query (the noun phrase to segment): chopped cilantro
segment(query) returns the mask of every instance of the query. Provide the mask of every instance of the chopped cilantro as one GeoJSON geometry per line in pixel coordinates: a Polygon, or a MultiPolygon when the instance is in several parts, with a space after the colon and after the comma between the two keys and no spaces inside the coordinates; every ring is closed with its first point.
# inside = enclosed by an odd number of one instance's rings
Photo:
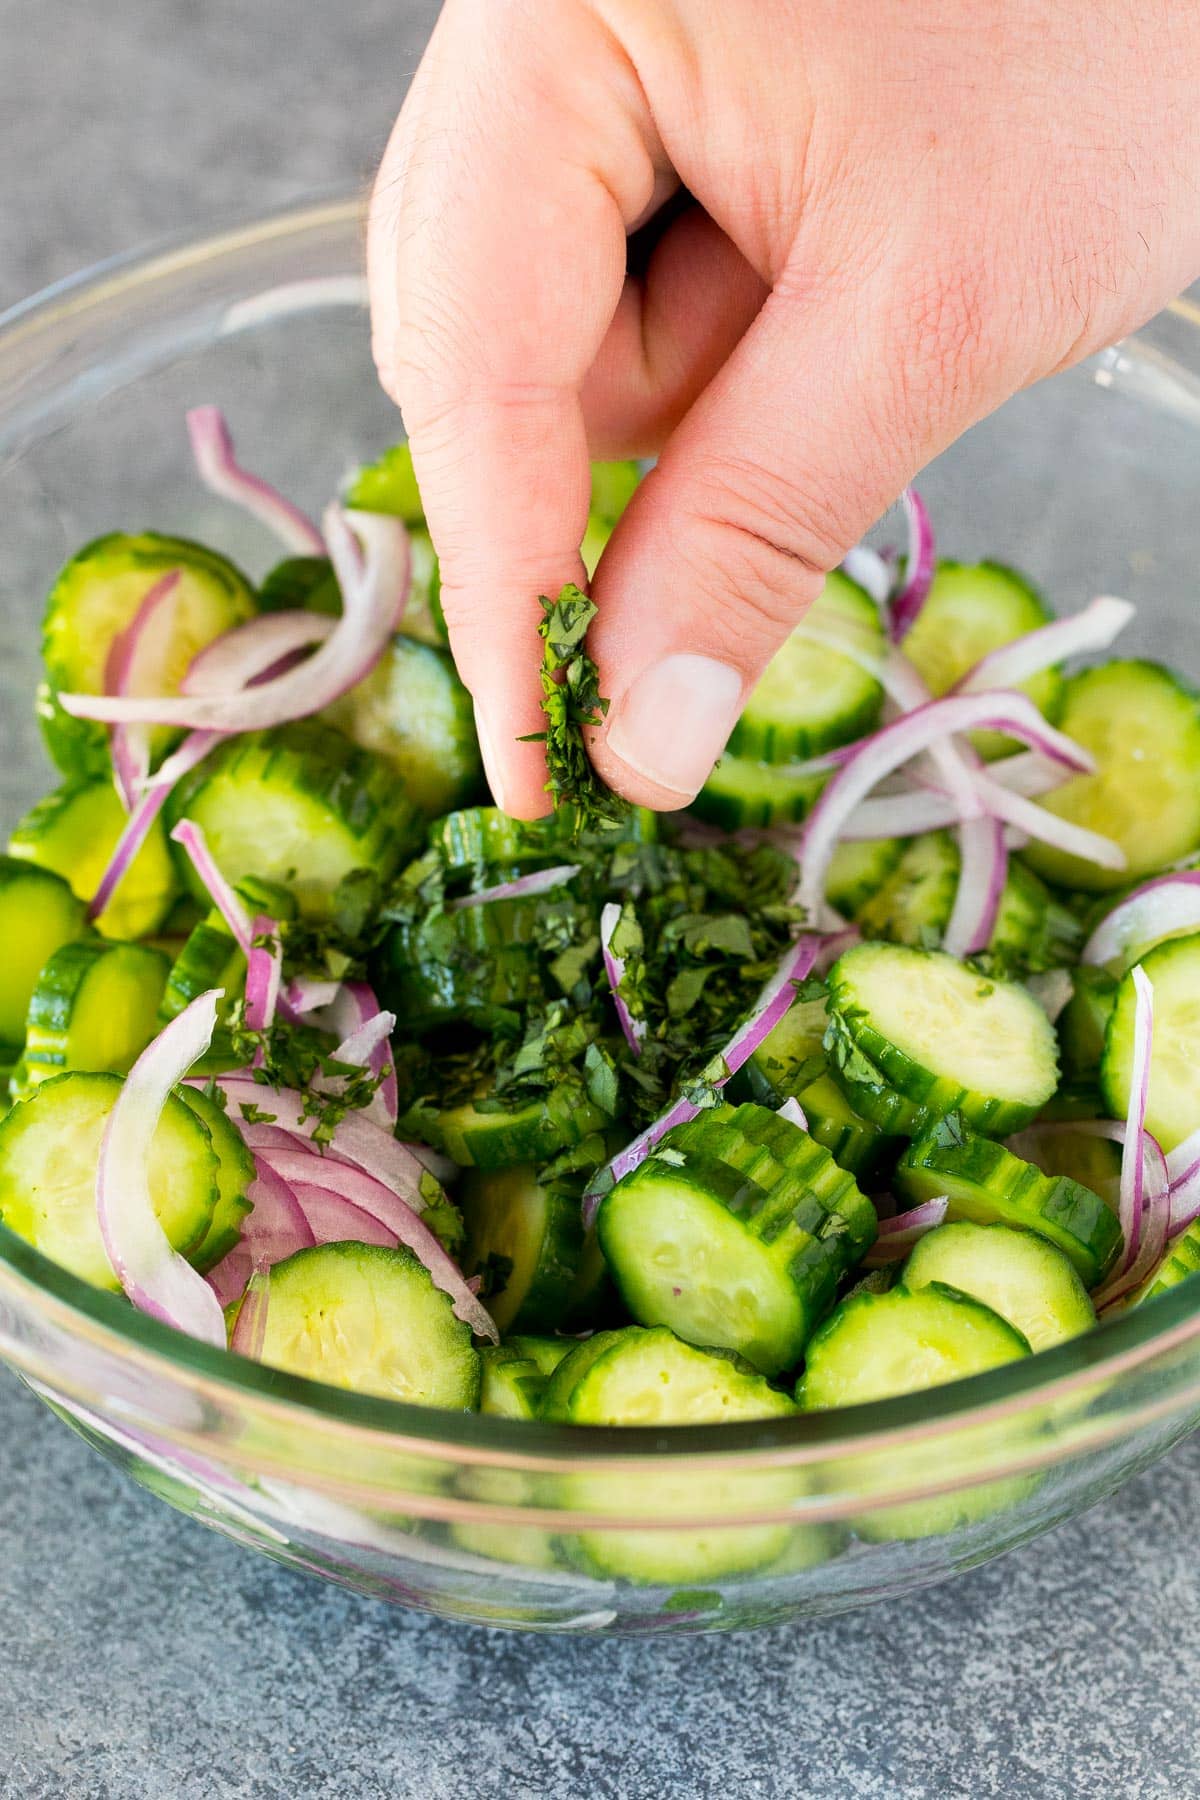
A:
{"type": "Polygon", "coordinates": [[[545,743],[548,778],[546,787],[557,811],[568,813],[570,840],[577,841],[582,832],[619,824],[628,816],[629,804],[611,791],[596,772],[587,751],[584,731],[602,723],[609,702],[600,695],[597,666],[585,650],[587,632],[597,607],[575,584],[567,584],[556,599],[541,595],[543,618],[537,629],[544,645],[541,677],[546,729],[529,740],[545,743]]]}

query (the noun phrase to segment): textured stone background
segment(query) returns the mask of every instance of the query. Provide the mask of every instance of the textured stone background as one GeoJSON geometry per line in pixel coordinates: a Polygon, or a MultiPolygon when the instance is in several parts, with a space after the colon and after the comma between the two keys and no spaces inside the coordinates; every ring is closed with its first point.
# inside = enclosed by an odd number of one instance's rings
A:
{"type": "MultiPolygon", "coordinates": [[[[10,1800],[484,1800],[729,1796],[1007,1800],[1185,1800],[1199,1793],[1193,1696],[1200,1665],[1196,1512],[1200,1489],[1200,1438],[1093,1512],[1002,1562],[912,1600],[812,1627],[674,1643],[534,1640],[467,1629],[386,1610],[255,1559],[130,1487],[4,1374],[0,1386],[0,1792],[10,1800]]],[[[0,303],[140,240],[369,174],[435,8],[379,0],[130,0],[100,8],[59,0],[0,0],[0,303]]]]}

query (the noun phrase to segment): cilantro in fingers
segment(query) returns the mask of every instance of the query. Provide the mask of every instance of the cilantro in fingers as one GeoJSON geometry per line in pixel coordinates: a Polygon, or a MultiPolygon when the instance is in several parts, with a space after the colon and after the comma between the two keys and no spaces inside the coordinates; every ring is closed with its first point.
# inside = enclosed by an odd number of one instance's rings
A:
{"type": "Polygon", "coordinates": [[[546,729],[529,740],[545,743],[548,774],[547,789],[557,811],[569,810],[571,839],[577,841],[582,832],[619,824],[628,814],[630,805],[610,790],[595,771],[587,751],[583,730],[601,724],[610,704],[600,694],[597,666],[586,650],[586,634],[597,610],[593,602],[574,584],[567,584],[556,599],[540,596],[544,615],[538,629],[544,645],[541,676],[546,729]]]}

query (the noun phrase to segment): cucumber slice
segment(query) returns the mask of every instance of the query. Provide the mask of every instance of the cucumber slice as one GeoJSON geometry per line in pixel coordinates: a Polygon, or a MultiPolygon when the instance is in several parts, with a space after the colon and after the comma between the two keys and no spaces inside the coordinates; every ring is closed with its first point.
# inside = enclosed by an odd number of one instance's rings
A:
{"type": "MultiPolygon", "coordinates": [[[[1154,1029],[1145,1127],[1157,1138],[1164,1151],[1170,1152],[1200,1125],[1200,933],[1168,941],[1147,954],[1140,965],[1153,987],[1154,1029]]],[[[1134,1028],[1136,997],[1131,971],[1120,982],[1108,1026],[1101,1066],[1101,1083],[1106,1109],[1113,1118],[1127,1116],[1134,1058],[1134,1028]]]]}
{"type": "Polygon", "coordinates": [[[887,644],[881,614],[874,602],[844,574],[836,570],[827,575],[824,590],[801,624],[773,657],[750,696],[727,744],[732,756],[778,763],[810,757],[870,732],[878,718],[883,698],[883,687],[863,665],[862,658],[882,658],[887,644]],[[810,635],[817,632],[833,640],[845,639],[860,655],[843,654],[810,635]]]}
{"type": "MultiPolygon", "coordinates": [[[[43,624],[43,654],[47,679],[39,693],[38,711],[49,754],[67,777],[104,776],[109,770],[108,735],[102,724],[68,716],[57,703],[57,692],[103,693],[106,662],[114,638],[130,624],[147,593],[166,573],[178,568],[181,577],[172,600],[171,640],[163,691],[174,695],[193,657],[213,639],[252,617],[257,609],[252,588],[236,568],[224,558],[196,543],[151,533],[114,533],[88,544],[62,569],[48,597],[43,624]]],[[[153,755],[160,755],[178,734],[156,728],[151,739],[153,755]]]]}
{"type": "Polygon", "coordinates": [[[669,1424],[711,1423],[791,1415],[795,1409],[790,1397],[772,1388],[760,1374],[737,1356],[720,1349],[696,1347],[666,1329],[629,1326],[596,1334],[572,1349],[550,1376],[541,1407],[544,1420],[581,1425],[659,1426],[669,1424]]]}
{"type": "Polygon", "coordinates": [[[616,460],[612,461],[593,461],[591,465],[591,487],[590,512],[593,517],[605,521],[611,528],[620,520],[640,483],[641,471],[636,460],[616,460]]]}
{"type": "Polygon", "coordinates": [[[430,825],[429,846],[441,859],[448,874],[524,866],[535,868],[542,862],[551,863],[558,853],[544,822],[515,820],[495,806],[476,806],[448,813],[430,825]]]}
{"type": "Polygon", "coordinates": [[[471,698],[459,678],[449,653],[398,634],[369,675],[320,715],[359,746],[378,755],[395,771],[409,799],[422,812],[432,817],[464,804],[485,787],[471,698]]]}
{"type": "Polygon", "coordinates": [[[795,775],[766,763],[727,754],[722,756],[691,806],[698,817],[732,832],[744,828],[765,828],[801,820],[808,814],[827,781],[826,774],[795,775]]]}
{"type": "Polygon", "coordinates": [[[535,900],[513,899],[429,915],[414,924],[403,920],[389,929],[372,961],[372,979],[383,1006],[395,1011],[411,1035],[420,1035],[438,1026],[460,1021],[487,1029],[504,1010],[522,1005],[544,993],[541,969],[532,943],[538,910],[535,900]]]}
{"type": "MultiPolygon", "coordinates": [[[[949,832],[936,832],[914,839],[877,890],[854,915],[865,936],[922,948],[939,947],[952,912],[959,881],[960,852],[949,832]]],[[[998,908],[995,926],[985,955],[989,965],[1006,972],[1037,971],[1072,961],[1082,939],[1081,926],[1071,913],[1052,898],[1042,882],[1031,871],[1015,861],[1010,866],[998,908]]]]}
{"type": "Polygon", "coordinates": [[[125,1074],[158,1031],[158,1011],[169,967],[166,956],[147,945],[87,939],[62,946],[46,963],[31,998],[24,1058],[24,1077],[28,1092],[39,1083],[68,1069],[125,1074]]]}
{"type": "Polygon", "coordinates": [[[831,906],[848,917],[855,918],[859,911],[888,879],[900,859],[905,847],[900,838],[840,842],[835,850],[826,876],[826,898],[831,906]]]}
{"type": "MultiPolygon", "coordinates": [[[[392,771],[382,760],[352,744],[330,725],[309,720],[238,737],[218,749],[175,788],[167,804],[171,827],[186,816],[200,824],[223,875],[236,884],[251,875],[284,885],[293,893],[302,918],[319,922],[328,918],[336,887],[353,869],[372,868],[385,880],[412,847],[417,828],[416,813],[392,771]]],[[[188,887],[204,903],[209,898],[185,857],[188,887]]]]}
{"type": "Polygon", "coordinates": [[[467,1174],[457,1195],[468,1234],[462,1267],[467,1275],[484,1274],[489,1310],[502,1334],[510,1330],[549,1331],[564,1322],[581,1259],[584,1237],[578,1194],[552,1182],[539,1184],[536,1167],[526,1164],[500,1170],[474,1170],[467,1174]]]}
{"type": "Polygon", "coordinates": [[[1095,1310],[1072,1262],[1044,1238],[998,1224],[984,1225],[963,1221],[943,1225],[922,1237],[907,1258],[902,1283],[912,1292],[935,1282],[949,1286],[990,1307],[1024,1336],[1035,1353],[1090,1329],[1096,1322],[1095,1310]]]}
{"type": "MultiPolygon", "coordinates": [[[[1048,1175],[1064,1177],[1083,1186],[1099,1196],[1116,1216],[1118,1205],[1122,1155],[1120,1147],[1111,1141],[1085,1132],[1071,1130],[1065,1121],[1061,1129],[1021,1136],[1015,1144],[1025,1158],[1048,1175]]],[[[1093,1096],[1085,1116],[1094,1117],[1100,1108],[1099,1100],[1093,1096]]]]}
{"type": "Polygon", "coordinates": [[[1170,1244],[1164,1258],[1157,1268],[1130,1298],[1129,1305],[1137,1305],[1168,1291],[1176,1285],[1200,1271],[1200,1221],[1193,1221],[1170,1244]]]}
{"type": "Polygon", "coordinates": [[[266,1365],[336,1386],[416,1404],[469,1411],[479,1406],[482,1367],[468,1325],[456,1318],[450,1298],[434,1285],[428,1272],[410,1251],[339,1241],[299,1252],[272,1267],[261,1360],[266,1365]]]}
{"type": "MultiPolygon", "coordinates": [[[[89,901],[97,890],[127,819],[110,779],[69,782],[40,800],[17,824],[8,845],[10,856],[54,871],[66,880],[79,900],[89,901]]],[[[153,822],[144,842],[113,898],[95,923],[105,937],[131,939],[151,935],[166,921],[181,890],[160,817],[153,822]]]]}
{"type": "Polygon", "coordinates": [[[542,1096],[505,1105],[484,1095],[475,1100],[440,1109],[427,1100],[418,1100],[401,1119],[398,1132],[443,1152],[463,1168],[498,1169],[522,1163],[540,1163],[607,1126],[609,1119],[590,1101],[581,1100],[573,1088],[561,1088],[542,1096]]]}
{"type": "Polygon", "coordinates": [[[1115,1002],[1118,982],[1104,970],[1080,965],[1072,971],[1072,994],[1057,1023],[1064,1075],[1070,1081],[1093,1081],[1097,1076],[1104,1047],[1108,1024],[1115,1002]]]}
{"type": "Polygon", "coordinates": [[[218,1021],[209,1051],[194,1065],[194,1072],[202,1075],[235,1067],[229,1024],[232,1008],[244,993],[247,960],[216,909],[194,927],[170,967],[159,1010],[160,1023],[166,1024],[202,994],[218,987],[224,995],[218,1006],[218,1021]]]}
{"type": "Polygon", "coordinates": [[[1121,1245],[1121,1230],[1115,1215],[1097,1194],[1068,1177],[1050,1176],[997,1143],[965,1132],[956,1118],[942,1121],[928,1135],[913,1143],[897,1165],[894,1176],[895,1186],[916,1205],[941,1195],[949,1199],[949,1217],[1028,1230],[1056,1245],[1070,1260],[1089,1289],[1099,1283],[1113,1262],[1121,1245]]]}
{"type": "Polygon", "coordinates": [[[1095,892],[1108,891],[1187,856],[1200,844],[1200,710],[1195,692],[1167,669],[1146,661],[1114,661],[1077,673],[1066,683],[1060,729],[1094,755],[1098,767],[1094,775],[1075,777],[1038,802],[1055,814],[1116,840],[1127,858],[1125,870],[1104,869],[1042,843],[1030,843],[1021,854],[1043,877],[1061,885],[1095,892]]]}
{"type": "MultiPolygon", "coordinates": [[[[776,1391],[737,1358],[685,1344],[666,1330],[629,1327],[598,1334],[572,1351],[551,1376],[543,1402],[542,1417],[582,1425],[654,1426],[788,1416],[794,1409],[789,1397],[776,1391]]],[[[682,1476],[666,1473],[647,1483],[583,1473],[564,1482],[563,1504],[582,1512],[615,1511],[646,1519],[649,1530],[588,1530],[565,1542],[567,1555],[590,1572],[640,1583],[697,1583],[758,1568],[785,1553],[792,1529],[786,1525],[688,1530],[653,1530],[654,1521],[682,1512],[719,1514],[729,1498],[729,1480],[707,1471],[691,1471],[682,1476]]],[[[767,1473],[763,1478],[763,1502],[779,1504],[794,1494],[794,1478],[767,1473]]]]}
{"type": "Polygon", "coordinates": [[[265,613],[287,610],[303,610],[331,617],[340,616],[342,609],[342,596],[331,564],[326,557],[300,556],[285,559],[275,566],[261,582],[258,593],[259,610],[265,613]]]}
{"type": "Polygon", "coordinates": [[[983,977],[949,955],[884,944],[859,944],[843,954],[829,976],[830,1028],[827,1041],[833,1073],[857,1112],[884,1131],[913,1135],[955,1109],[978,1130],[1004,1136],[1026,1125],[1055,1092],[1058,1077],[1056,1037],[1046,1015],[1029,993],[1016,983],[983,977]]]}
{"type": "Polygon", "coordinates": [[[776,1111],[790,1098],[795,1098],[806,1116],[808,1133],[829,1152],[841,1167],[854,1175],[875,1164],[888,1144],[876,1127],[858,1115],[827,1072],[822,1042],[827,1025],[826,998],[796,1001],[730,1083],[727,1092],[730,1099],[747,1099],[776,1111]]]}
{"type": "Polygon", "coordinates": [[[229,1119],[223,1107],[206,1090],[184,1085],[177,1090],[178,1095],[207,1128],[217,1163],[217,1195],[211,1222],[200,1244],[192,1251],[190,1261],[203,1273],[214,1267],[240,1241],[242,1222],[251,1210],[249,1190],[257,1175],[254,1159],[241,1134],[229,1119]]]}
{"type": "Polygon", "coordinates": [[[0,941],[5,947],[0,966],[0,1046],[18,1046],[23,1042],[30,999],[39,974],[48,960],[60,947],[80,937],[85,929],[85,908],[60,874],[12,856],[0,856],[0,941]]]}
{"type": "Polygon", "coordinates": [[[835,1295],[837,1284],[869,1247],[876,1233],[876,1213],[849,1175],[808,1135],[762,1107],[720,1105],[666,1134],[653,1154],[612,1188],[601,1204],[596,1224],[601,1246],[628,1310],[642,1325],[665,1325],[690,1343],[730,1348],[767,1375],[792,1366],[835,1295]]]}
{"type": "Polygon", "coordinates": [[[881,1294],[862,1290],[840,1304],[809,1344],[804,1372],[796,1391],[802,1410],[819,1410],[854,1405],[937,1386],[1005,1364],[1030,1353],[1029,1343],[1019,1330],[987,1305],[938,1281],[914,1290],[902,1283],[881,1294]]]}
{"type": "MultiPolygon", "coordinates": [[[[1012,569],[988,561],[969,566],[949,561],[939,563],[930,592],[916,621],[904,640],[904,654],[913,662],[935,696],[943,695],[986,654],[1050,622],[1052,616],[1041,597],[1025,578],[1012,569]]],[[[1063,678],[1053,667],[1033,675],[1021,688],[1053,722],[1061,705],[1063,678]]],[[[1010,753],[1019,746],[998,732],[972,732],[972,741],[981,755],[990,760],[1010,753]]]]}
{"type": "Polygon", "coordinates": [[[532,1334],[515,1334],[505,1339],[505,1346],[524,1359],[532,1362],[546,1380],[554,1373],[560,1362],[577,1347],[577,1341],[570,1337],[550,1337],[532,1334]]]}
{"type": "MultiPolygon", "coordinates": [[[[0,1221],[43,1253],[92,1285],[116,1291],[120,1285],[103,1246],[96,1208],[96,1173],[104,1131],[121,1087],[121,1078],[114,1074],[70,1072],[39,1084],[31,1097],[16,1105],[0,1123],[0,1221]]],[[[217,1160],[206,1126],[182,1100],[173,1095],[167,1100],[151,1148],[147,1176],[154,1208],[172,1247],[189,1257],[207,1236],[217,1195],[217,1160]]]]}
{"type": "Polygon", "coordinates": [[[546,1385],[546,1378],[536,1363],[509,1345],[484,1345],[480,1352],[482,1379],[479,1410],[487,1415],[530,1420],[537,1417],[546,1385]]]}
{"type": "Polygon", "coordinates": [[[409,443],[403,442],[390,447],[375,461],[359,468],[351,479],[345,495],[345,504],[352,509],[400,517],[409,527],[422,526],[426,519],[416,478],[409,443]]]}

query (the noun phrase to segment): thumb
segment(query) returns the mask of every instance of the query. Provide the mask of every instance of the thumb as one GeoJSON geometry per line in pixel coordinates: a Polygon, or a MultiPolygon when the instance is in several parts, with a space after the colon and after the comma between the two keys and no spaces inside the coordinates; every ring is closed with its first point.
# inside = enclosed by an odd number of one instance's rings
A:
{"type": "Polygon", "coordinates": [[[675,430],[602,557],[592,588],[599,610],[591,640],[610,708],[591,754],[609,784],[636,802],[667,810],[688,804],[708,777],[758,676],[820,592],[826,574],[891,504],[918,468],[999,398],[944,363],[967,338],[947,329],[947,350],[925,329],[888,334],[879,321],[898,315],[877,291],[812,301],[776,290],[721,371],[675,430]]]}

